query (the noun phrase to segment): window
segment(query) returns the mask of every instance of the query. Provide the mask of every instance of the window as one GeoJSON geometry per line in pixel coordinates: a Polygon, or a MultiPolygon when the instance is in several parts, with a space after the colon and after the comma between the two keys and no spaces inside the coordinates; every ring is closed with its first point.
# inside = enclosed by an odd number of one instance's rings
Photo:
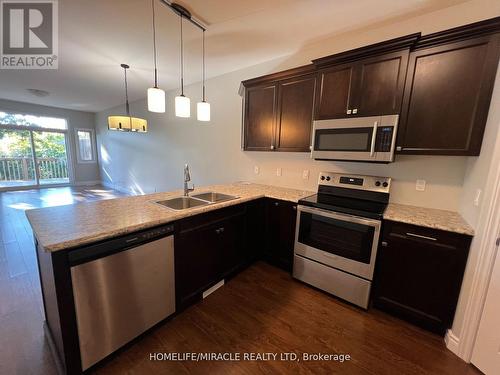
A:
{"type": "Polygon", "coordinates": [[[50,129],[67,130],[67,125],[66,120],[62,118],[58,118],[39,116],[25,114],[9,113],[0,111],[0,124],[3,125],[29,126],[34,127],[38,127],[50,129]]]}
{"type": "Polygon", "coordinates": [[[94,133],[93,129],[76,129],[76,137],[78,152],[77,154],[79,163],[94,163],[96,160],[95,154],[94,139],[94,133]]]}

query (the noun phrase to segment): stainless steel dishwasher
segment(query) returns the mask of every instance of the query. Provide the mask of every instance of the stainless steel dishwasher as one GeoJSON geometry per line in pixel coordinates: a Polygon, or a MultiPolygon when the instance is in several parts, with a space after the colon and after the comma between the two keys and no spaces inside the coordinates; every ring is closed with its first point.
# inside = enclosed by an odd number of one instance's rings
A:
{"type": "Polygon", "coordinates": [[[175,312],[174,238],[172,224],[111,240],[73,251],[69,255],[82,367],[85,370],[170,315],[175,312]]]}

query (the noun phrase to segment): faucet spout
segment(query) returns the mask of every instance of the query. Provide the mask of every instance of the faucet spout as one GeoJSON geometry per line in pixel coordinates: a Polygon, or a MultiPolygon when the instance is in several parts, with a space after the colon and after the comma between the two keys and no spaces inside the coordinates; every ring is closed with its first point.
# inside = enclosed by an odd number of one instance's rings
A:
{"type": "Polygon", "coordinates": [[[190,188],[189,189],[188,182],[192,180],[191,179],[189,168],[188,164],[185,164],[184,169],[184,196],[189,196],[189,192],[194,191],[194,185],[190,188]]]}

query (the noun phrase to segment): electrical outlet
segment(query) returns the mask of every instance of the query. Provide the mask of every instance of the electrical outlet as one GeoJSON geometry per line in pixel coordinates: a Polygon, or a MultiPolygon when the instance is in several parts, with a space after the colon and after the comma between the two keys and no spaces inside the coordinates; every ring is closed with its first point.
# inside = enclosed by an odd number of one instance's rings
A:
{"type": "Polygon", "coordinates": [[[276,170],[276,175],[278,176],[282,176],[282,168],[279,168],[279,166],[276,170]]]}
{"type": "Polygon", "coordinates": [[[305,180],[308,180],[309,178],[309,170],[303,170],[302,178],[305,180]]]}
{"type": "Polygon", "coordinates": [[[478,207],[480,203],[480,201],[482,190],[480,189],[476,189],[476,194],[473,202],[475,207],[478,207]]]}
{"type": "Polygon", "coordinates": [[[419,191],[425,191],[426,187],[426,180],[423,180],[420,179],[416,180],[416,190],[419,191]]]}
{"type": "Polygon", "coordinates": [[[254,166],[254,172],[255,174],[259,174],[260,170],[258,166],[254,166]]]}

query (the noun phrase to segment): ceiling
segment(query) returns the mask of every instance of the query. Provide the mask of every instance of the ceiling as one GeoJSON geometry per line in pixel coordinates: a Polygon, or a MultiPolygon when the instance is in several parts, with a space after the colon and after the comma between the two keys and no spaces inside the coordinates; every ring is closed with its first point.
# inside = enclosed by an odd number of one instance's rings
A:
{"type": "MultiPolygon", "coordinates": [[[[123,73],[119,65],[124,62],[130,65],[129,84],[131,100],[144,98],[146,88],[152,85],[152,49],[151,0],[59,0],[59,70],[0,70],[0,98],[95,112],[123,103],[123,73]],[[47,90],[51,95],[42,98],[34,96],[27,89],[47,90]]],[[[406,15],[447,7],[462,0],[265,0],[178,0],[209,27],[206,33],[207,63],[207,76],[212,77],[293,53],[314,40],[406,15]]],[[[159,51],[159,71],[160,87],[170,90],[179,86],[179,17],[157,1],[157,35],[159,51]]],[[[201,76],[201,31],[190,24],[185,22],[185,83],[199,82],[201,76]]]]}

